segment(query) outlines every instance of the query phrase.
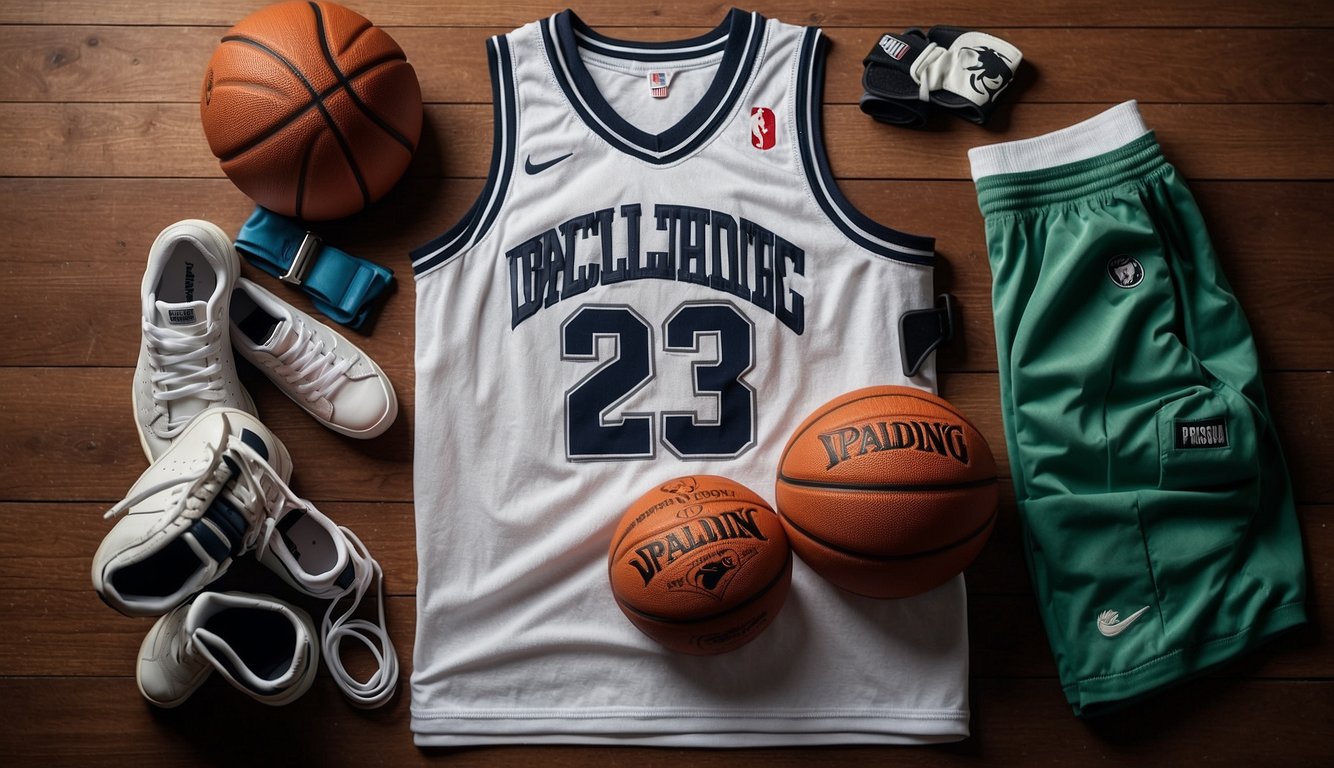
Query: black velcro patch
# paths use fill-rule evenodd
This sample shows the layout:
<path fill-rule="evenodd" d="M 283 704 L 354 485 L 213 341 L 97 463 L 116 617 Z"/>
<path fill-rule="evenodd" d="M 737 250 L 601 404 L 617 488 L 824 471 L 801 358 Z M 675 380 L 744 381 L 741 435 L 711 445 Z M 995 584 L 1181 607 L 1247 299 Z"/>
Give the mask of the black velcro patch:
<path fill-rule="evenodd" d="M 1207 419 L 1186 421 L 1180 420 L 1174 422 L 1174 447 L 1179 450 L 1187 449 L 1224 448 L 1229 446 L 1226 420 L 1222 416 Z"/>

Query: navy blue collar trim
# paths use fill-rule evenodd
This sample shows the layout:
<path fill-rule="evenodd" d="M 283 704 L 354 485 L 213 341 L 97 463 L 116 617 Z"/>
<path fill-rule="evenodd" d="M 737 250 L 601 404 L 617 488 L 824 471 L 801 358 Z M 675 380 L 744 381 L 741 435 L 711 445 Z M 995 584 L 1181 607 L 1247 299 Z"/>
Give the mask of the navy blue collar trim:
<path fill-rule="evenodd" d="M 556 14 L 540 24 L 547 56 L 558 84 L 582 119 L 611 145 L 626 153 L 655 164 L 667 164 L 688 155 L 712 137 L 729 116 L 748 84 L 764 38 L 764 19 L 759 14 L 732 9 L 718 27 L 705 35 L 681 41 L 651 43 L 617 40 L 593 31 L 569 9 Z M 723 53 L 716 75 L 703 97 L 679 122 L 660 134 L 650 134 L 632 125 L 611 107 L 598 89 L 579 54 L 580 47 L 603 56 L 640 61 L 683 61 Z"/>

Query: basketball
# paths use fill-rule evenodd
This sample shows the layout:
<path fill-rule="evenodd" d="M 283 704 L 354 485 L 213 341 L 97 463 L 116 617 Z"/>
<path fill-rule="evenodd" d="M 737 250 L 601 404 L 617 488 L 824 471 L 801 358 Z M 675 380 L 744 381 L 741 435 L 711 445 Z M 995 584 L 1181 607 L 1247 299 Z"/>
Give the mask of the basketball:
<path fill-rule="evenodd" d="M 982 549 L 995 522 L 998 492 L 996 466 L 989 446 L 978 430 L 947 400 L 918 389 L 896 386 L 876 386 L 847 393 L 818 408 L 797 428 L 783 451 L 776 487 L 776 502 L 793 549 L 811 568 L 838 587 L 860 595 L 879 598 L 901 598 L 931 590 L 962 571 Z"/>
<path fill-rule="evenodd" d="M 417 147 L 422 123 L 421 91 L 415 72 L 394 39 L 359 14 L 332 2 L 287 2 L 263 8 L 232 27 L 222 38 L 209 63 L 201 90 L 200 113 L 209 147 L 235 185 L 258 204 L 282 214 L 310 220 L 326 220 L 354 214 L 386 194 L 405 171 Z"/>
<path fill-rule="evenodd" d="M 609 553 L 609 573 L 612 591 L 621 610 L 640 631 L 671 650 L 694 655 L 711 655 L 733 650 L 755 639 L 772 621 L 784 602 L 790 587 L 792 564 L 791 553 L 781 521 L 771 507 L 749 488 L 719 476 L 700 475 L 677 478 L 652 489 L 629 506 L 616 527 Z"/>

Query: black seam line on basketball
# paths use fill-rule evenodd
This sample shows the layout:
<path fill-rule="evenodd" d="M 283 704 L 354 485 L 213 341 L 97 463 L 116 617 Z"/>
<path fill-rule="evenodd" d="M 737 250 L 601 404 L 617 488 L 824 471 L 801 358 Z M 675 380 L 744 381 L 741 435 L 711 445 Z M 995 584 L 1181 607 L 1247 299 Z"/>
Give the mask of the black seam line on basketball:
<path fill-rule="evenodd" d="M 365 182 L 364 177 L 349 144 L 340 137 L 339 142 L 343 150 L 346 161 L 356 180 L 363 196 L 363 206 L 368 206 L 371 201 L 369 189 Z M 316 25 L 316 35 L 319 40 L 327 65 L 329 55 L 326 44 L 322 14 L 317 4 L 309 1 L 308 5 L 314 13 Z M 350 85 L 345 82 L 341 72 L 334 67 L 335 78 L 341 83 L 343 83 L 351 98 L 355 99 L 355 95 L 351 93 Z"/>
<path fill-rule="evenodd" d="M 663 616 L 639 610 L 627 604 L 621 598 L 616 599 L 622 608 L 642 618 L 666 624 L 675 624 L 679 625 L 696 624 L 714 620 L 733 613 L 754 603 L 768 595 L 785 577 L 789 573 L 792 563 L 793 552 L 789 549 L 783 565 L 767 585 L 762 589 L 731 608 L 701 617 L 689 619 L 681 619 Z"/>
<path fill-rule="evenodd" d="M 308 2 L 315 14 L 317 26 L 317 34 L 324 59 L 339 82 L 345 87 L 349 97 L 353 103 L 363 114 L 408 151 L 410 156 L 414 151 L 413 143 L 392 127 L 362 101 L 350 82 L 335 60 L 327 39 L 326 29 L 321 10 L 315 2 Z"/>
<path fill-rule="evenodd" d="M 312 155 L 319 136 L 316 135 L 311 137 L 303 153 L 301 167 L 299 173 L 296 194 L 296 204 L 294 210 L 295 217 L 299 219 L 302 218 L 304 193 L 311 155 Z"/>
<path fill-rule="evenodd" d="M 345 155 L 366 204 L 370 201 L 369 190 L 353 158 L 350 147 L 314 86 L 294 64 L 281 54 L 258 41 L 244 36 L 234 35 L 223 37 L 222 42 L 235 41 L 250 45 L 269 55 L 287 67 L 306 88 L 314 101 L 314 105 L 320 112 L 327 126 Z"/>
<path fill-rule="evenodd" d="M 804 435 L 815 422 L 837 409 L 859 402 L 877 397 L 903 396 L 929 404 L 938 406 L 939 404 L 914 392 L 875 392 L 857 398 L 853 400 L 832 405 L 808 417 L 789 441 L 780 458 L 780 466 L 784 463 L 791 448 L 800 436 Z M 968 418 L 954 409 L 954 414 L 981 436 L 982 433 Z M 954 405 L 950 404 L 952 410 Z"/>
<path fill-rule="evenodd" d="M 842 546 L 814 535 L 808 530 L 792 521 L 790 517 L 784 517 L 784 522 L 810 540 L 828 549 L 847 556 L 869 562 L 892 562 L 905 561 L 928 557 L 948 551 L 971 541 L 986 532 L 993 523 L 998 513 L 997 507 L 978 528 L 947 544 L 930 549 L 902 555 L 876 555 Z"/>
<path fill-rule="evenodd" d="M 253 139 L 245 145 L 218 159 L 222 162 L 228 162 L 256 148 L 290 125 L 315 106 L 317 99 L 312 99 L 282 118 L 271 128 Z M 355 80 L 385 64 L 403 60 L 401 56 L 391 55 L 372 60 L 348 76 L 350 80 Z M 318 100 L 323 101 L 343 87 L 341 83 L 330 86 L 318 94 Z M 231 42 L 244 42 L 233 37 Z M 229 41 L 227 37 L 224 42 Z"/>
<path fill-rule="evenodd" d="M 897 483 L 873 483 L 863 484 L 799 479 L 790 477 L 780 473 L 778 480 L 788 485 L 808 488 L 853 491 L 884 492 L 926 492 L 933 491 L 978 488 L 997 484 L 999 479 L 995 476 L 974 480 L 948 483 L 917 483 L 913 484 Z"/>

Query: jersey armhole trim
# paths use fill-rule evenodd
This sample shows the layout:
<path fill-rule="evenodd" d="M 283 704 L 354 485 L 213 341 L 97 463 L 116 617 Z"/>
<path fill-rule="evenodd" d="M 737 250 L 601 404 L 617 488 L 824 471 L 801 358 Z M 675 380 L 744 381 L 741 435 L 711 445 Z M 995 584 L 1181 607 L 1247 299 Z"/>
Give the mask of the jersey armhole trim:
<path fill-rule="evenodd" d="M 872 252 L 897 261 L 926 265 L 934 265 L 934 238 L 900 232 L 877 222 L 856 209 L 839 189 L 829 164 L 823 140 L 822 109 L 827 42 L 819 29 L 811 28 L 805 31 L 799 52 L 796 109 L 797 134 L 801 163 L 816 201 L 832 222 L 854 242 Z"/>
<path fill-rule="evenodd" d="M 418 277 L 446 262 L 484 237 L 493 223 L 503 202 L 513 173 L 517 131 L 517 101 L 512 61 L 508 41 L 503 35 L 488 39 L 487 52 L 491 76 L 494 117 L 492 154 L 485 184 L 479 196 L 460 220 L 441 235 L 411 252 L 413 274 Z"/>

